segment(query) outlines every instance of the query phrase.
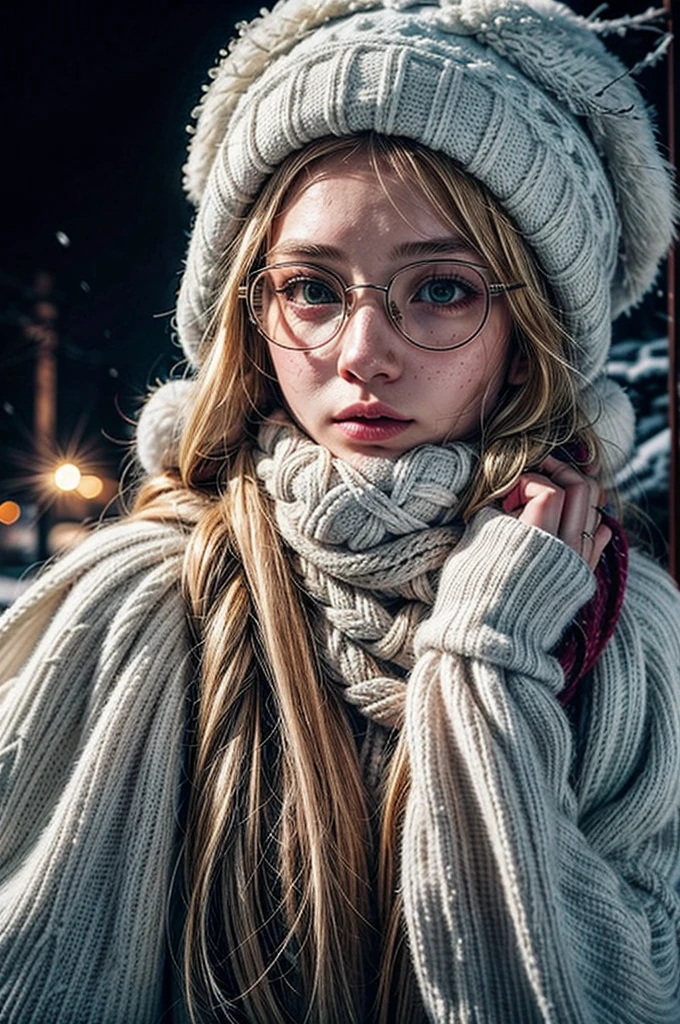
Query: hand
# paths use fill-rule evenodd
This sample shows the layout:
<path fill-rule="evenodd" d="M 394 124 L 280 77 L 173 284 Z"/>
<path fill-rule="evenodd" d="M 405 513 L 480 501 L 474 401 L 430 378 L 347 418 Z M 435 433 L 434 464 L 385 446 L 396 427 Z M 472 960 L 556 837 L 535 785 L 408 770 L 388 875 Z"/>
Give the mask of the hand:
<path fill-rule="evenodd" d="M 516 485 L 502 500 L 503 510 L 523 522 L 536 526 L 558 537 L 576 552 L 595 570 L 601 556 L 612 535 L 610 528 L 603 523 L 600 509 L 606 500 L 606 496 L 597 478 L 549 455 L 536 470 L 523 474 Z"/>

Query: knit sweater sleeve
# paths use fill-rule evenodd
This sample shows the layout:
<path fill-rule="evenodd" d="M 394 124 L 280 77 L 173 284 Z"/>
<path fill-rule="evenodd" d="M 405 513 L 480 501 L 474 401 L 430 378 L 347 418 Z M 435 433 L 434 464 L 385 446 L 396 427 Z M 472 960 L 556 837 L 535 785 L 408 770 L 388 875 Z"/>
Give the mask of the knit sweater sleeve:
<path fill-rule="evenodd" d="M 487 509 L 478 515 L 445 565 L 433 613 L 418 631 L 416 664 L 408 687 L 406 726 L 412 776 L 403 837 L 403 893 L 412 954 L 429 1017 L 435 1022 L 478 1024 L 600 1024 L 670 1024 L 680 1019 L 680 904 L 677 888 L 680 871 L 680 598 L 669 579 L 637 554 L 632 557 L 628 590 L 616 631 L 592 672 L 590 704 L 576 727 L 556 698 L 562 682 L 560 665 L 551 652 L 579 606 L 591 595 L 594 582 L 586 563 L 554 536 Z"/>
<path fill-rule="evenodd" d="M 189 646 L 179 585 L 184 542 L 178 530 L 157 524 L 129 522 L 100 530 L 40 578 L 0 622 L 0 658 L 7 691 L 0 709 L 0 1020 L 24 1024 L 157 1022 L 160 1016 L 165 948 L 165 924 L 177 835 L 176 816 L 186 691 L 190 676 Z"/>

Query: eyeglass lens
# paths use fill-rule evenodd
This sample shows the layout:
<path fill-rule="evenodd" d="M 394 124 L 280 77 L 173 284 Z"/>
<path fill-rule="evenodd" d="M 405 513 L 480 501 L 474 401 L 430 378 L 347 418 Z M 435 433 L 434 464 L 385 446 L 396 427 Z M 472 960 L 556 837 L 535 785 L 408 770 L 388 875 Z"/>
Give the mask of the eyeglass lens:
<path fill-rule="evenodd" d="M 460 346 L 479 332 L 485 321 L 489 306 L 489 290 L 481 273 L 472 266 L 454 260 L 408 265 L 391 279 L 386 302 L 389 318 L 400 333 L 419 346 L 434 349 L 447 349 Z M 353 291 L 347 296 L 341 279 L 319 267 L 293 263 L 263 268 L 251 281 L 249 296 L 251 314 L 264 335 L 277 345 L 288 348 L 316 348 L 330 341 L 338 332 L 344 321 L 347 305 L 355 301 Z"/>

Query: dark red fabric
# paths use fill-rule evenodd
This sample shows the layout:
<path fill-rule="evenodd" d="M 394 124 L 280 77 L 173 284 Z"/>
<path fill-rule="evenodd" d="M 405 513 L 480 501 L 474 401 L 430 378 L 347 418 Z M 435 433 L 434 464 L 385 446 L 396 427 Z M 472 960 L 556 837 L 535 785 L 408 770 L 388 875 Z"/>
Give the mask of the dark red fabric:
<path fill-rule="evenodd" d="M 602 513 L 602 521 L 612 530 L 612 537 L 601 557 L 595 572 L 597 589 L 592 599 L 581 609 L 562 639 L 555 652 L 565 673 L 565 685 L 558 698 L 562 704 L 567 704 L 573 699 L 581 682 L 596 662 L 614 631 L 624 597 L 628 565 L 628 543 L 626 535 L 620 524 L 607 513 Z"/>

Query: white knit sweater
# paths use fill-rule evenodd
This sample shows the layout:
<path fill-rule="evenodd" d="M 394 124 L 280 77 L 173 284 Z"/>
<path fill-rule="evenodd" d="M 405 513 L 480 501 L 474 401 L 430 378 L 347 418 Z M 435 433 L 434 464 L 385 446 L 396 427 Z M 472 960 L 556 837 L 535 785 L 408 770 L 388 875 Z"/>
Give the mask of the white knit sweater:
<path fill-rule="evenodd" d="M 578 607 L 592 594 L 593 578 L 583 561 L 556 539 L 496 512 L 480 512 L 444 566 L 433 614 L 420 628 L 407 696 L 406 723 L 413 777 L 404 835 L 403 886 L 412 955 L 429 1017 L 438 1024 L 528 1024 L 533 1021 L 670 1023 L 680 1021 L 680 818 L 680 598 L 669 579 L 643 557 L 632 555 L 627 594 L 617 630 L 596 668 L 581 720 L 572 724 L 554 696 L 562 684 L 560 665 L 549 653 Z M 186 695 L 191 675 L 189 640 L 179 584 L 185 539 L 170 526 L 130 522 L 99 531 L 34 585 L 0 622 L 0 649 L 4 698 L 0 707 L 0 1023 L 5 1024 L 158 1024 L 162 1010 L 166 912 L 177 843 L 176 815 Z"/>

